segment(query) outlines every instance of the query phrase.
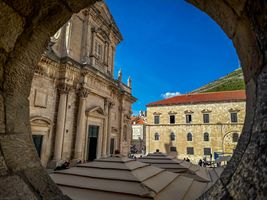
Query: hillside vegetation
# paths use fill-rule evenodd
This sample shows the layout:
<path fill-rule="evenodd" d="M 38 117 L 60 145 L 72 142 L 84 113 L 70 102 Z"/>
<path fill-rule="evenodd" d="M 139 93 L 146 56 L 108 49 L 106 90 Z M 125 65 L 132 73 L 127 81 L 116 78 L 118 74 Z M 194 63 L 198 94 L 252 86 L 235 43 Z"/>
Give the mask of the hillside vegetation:
<path fill-rule="evenodd" d="M 244 80 L 243 73 L 240 67 L 238 69 L 227 75 L 219 79 L 212 82 L 197 89 L 191 92 L 195 93 L 214 92 L 222 91 L 241 90 L 245 89 L 245 85 Z"/>

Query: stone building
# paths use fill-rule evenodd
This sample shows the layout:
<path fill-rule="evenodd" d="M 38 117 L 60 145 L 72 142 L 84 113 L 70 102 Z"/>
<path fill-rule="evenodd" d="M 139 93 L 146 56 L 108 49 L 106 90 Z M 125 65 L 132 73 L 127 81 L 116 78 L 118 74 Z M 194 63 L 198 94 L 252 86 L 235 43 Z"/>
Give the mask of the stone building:
<path fill-rule="evenodd" d="M 243 127 L 245 116 L 245 99 L 246 101 L 245 91 L 239 91 L 230 91 L 195 94 L 191 93 L 191 94 L 182 95 L 151 103 L 147 105 L 147 122 L 146 129 L 147 137 L 146 141 L 147 153 L 151 153 L 158 149 L 162 152 L 167 153 L 173 151 L 178 153 L 178 158 L 182 159 L 187 157 L 191 160 L 195 162 L 206 157 L 210 160 L 210 155 L 214 156 L 214 153 L 231 156 L 236 146 Z"/>
<path fill-rule="evenodd" d="M 132 146 L 134 146 L 137 151 L 137 153 L 144 153 L 145 151 L 145 146 L 146 132 L 145 134 L 146 128 L 146 121 L 145 116 L 139 114 L 139 116 L 133 116 L 131 117 L 132 131 Z"/>
<path fill-rule="evenodd" d="M 77 160 L 86 161 L 112 154 L 117 148 L 123 154 L 127 156 L 131 141 L 131 104 L 137 100 L 132 96 L 131 85 L 131 79 L 128 80 L 128 85 L 122 84 L 122 74 L 120 70 L 117 81 L 114 78 L 114 59 L 116 47 L 122 40 L 122 36 L 110 12 L 105 3 L 99 2 L 89 8 L 73 15 L 69 21 L 52 37 L 48 47 L 35 69 L 35 74 L 33 79 L 30 97 L 30 112 L 32 132 L 32 136 L 43 166 L 53 167 L 61 161 L 68 160 Z"/>

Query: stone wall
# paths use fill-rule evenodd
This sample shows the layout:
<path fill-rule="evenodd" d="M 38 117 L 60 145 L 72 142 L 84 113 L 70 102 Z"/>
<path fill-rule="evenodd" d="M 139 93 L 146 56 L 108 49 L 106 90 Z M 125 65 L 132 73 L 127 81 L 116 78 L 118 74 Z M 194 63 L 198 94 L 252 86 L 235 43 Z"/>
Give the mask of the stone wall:
<path fill-rule="evenodd" d="M 33 145 L 29 139 L 30 129 L 29 103 L 27 99 L 30 93 L 31 82 L 34 72 L 33 68 L 37 63 L 46 46 L 49 39 L 73 14 L 92 4 L 94 0 L 67 0 L 63 1 L 55 0 L 33 1 L 29 0 L 17 1 L 0 0 L 0 88 L 1 112 L 0 161 L 0 180 L 1 198 L 54 199 L 66 199 L 51 180 L 41 166 L 40 162 L 35 153 Z M 187 0 L 205 12 L 218 23 L 233 42 L 239 56 L 244 73 L 247 92 L 247 113 L 244 128 L 234 155 L 231 161 L 216 184 L 207 194 L 203 195 L 203 199 L 232 199 L 264 199 L 266 195 L 266 170 L 267 166 L 266 157 L 267 138 L 266 129 L 266 118 L 267 92 L 266 87 L 267 61 L 266 57 L 267 41 L 267 28 L 266 24 L 267 2 L 260 0 L 220 0 L 216 1 L 210 0 Z"/>
<path fill-rule="evenodd" d="M 195 163 L 204 157 L 209 157 L 208 155 L 204 155 L 204 148 L 211 148 L 212 156 L 216 152 L 231 155 L 238 142 L 232 142 L 232 140 L 226 140 L 229 135 L 231 139 L 232 133 L 238 133 L 239 137 L 241 134 L 245 117 L 245 102 L 215 102 L 215 103 L 179 105 L 169 106 L 147 107 L 147 140 L 146 145 L 148 154 L 149 153 L 155 152 L 158 148 L 161 152 L 170 153 L 170 147 L 176 147 L 179 159 L 188 158 Z M 231 123 L 229 110 L 237 110 L 238 123 Z M 190 111 L 192 116 L 192 122 L 188 124 L 185 123 L 185 111 Z M 210 123 L 203 123 L 203 109 L 208 111 Z M 194 147 L 194 155 L 187 154 L 187 147 Z M 154 124 L 154 116 L 156 115 L 160 117 L 160 124 Z M 170 124 L 170 115 L 175 115 L 175 124 Z M 204 133 L 209 133 L 209 141 L 204 141 Z M 192 133 L 192 141 L 187 141 L 187 134 Z M 171 133 L 175 133 L 175 140 L 172 142 L 170 137 Z M 161 136 L 159 140 L 155 140 L 155 133 L 157 133 Z M 174 113 L 176 114 L 169 114 Z"/>

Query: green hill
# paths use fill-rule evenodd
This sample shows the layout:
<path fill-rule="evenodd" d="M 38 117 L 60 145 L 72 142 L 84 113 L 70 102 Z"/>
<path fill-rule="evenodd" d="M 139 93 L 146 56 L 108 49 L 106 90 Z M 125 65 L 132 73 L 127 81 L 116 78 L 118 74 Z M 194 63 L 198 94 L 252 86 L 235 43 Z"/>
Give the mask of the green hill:
<path fill-rule="evenodd" d="M 194 93 L 215 92 L 222 91 L 241 90 L 245 89 L 245 85 L 244 80 L 243 73 L 240 67 L 238 69 L 223 77 L 210 83 L 199 88 L 191 92 Z"/>

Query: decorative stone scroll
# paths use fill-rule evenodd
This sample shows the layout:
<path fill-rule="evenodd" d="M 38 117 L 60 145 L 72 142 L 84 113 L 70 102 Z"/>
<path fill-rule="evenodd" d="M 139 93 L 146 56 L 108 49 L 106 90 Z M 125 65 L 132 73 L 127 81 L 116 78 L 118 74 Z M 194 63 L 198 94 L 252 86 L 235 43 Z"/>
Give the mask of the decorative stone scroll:
<path fill-rule="evenodd" d="M 90 92 L 90 90 L 86 88 L 82 87 L 83 88 L 80 88 L 78 92 L 78 96 L 81 98 L 87 98 Z"/>
<path fill-rule="evenodd" d="M 232 112 L 239 112 L 241 110 L 237 109 L 234 109 L 232 108 L 227 111 Z"/>
<path fill-rule="evenodd" d="M 161 115 L 163 113 L 158 112 L 154 112 L 153 115 Z"/>
<path fill-rule="evenodd" d="M 194 112 L 190 110 L 187 110 L 183 112 L 186 114 L 193 114 Z"/>
<path fill-rule="evenodd" d="M 206 109 L 204 109 L 200 112 L 205 113 L 209 113 L 213 111 Z"/>
<path fill-rule="evenodd" d="M 72 86 L 68 84 L 64 83 L 59 83 L 57 87 L 58 91 L 59 89 L 60 94 L 68 94 L 69 92 L 72 88 Z"/>
<path fill-rule="evenodd" d="M 111 99 L 105 98 L 104 101 L 104 107 L 110 109 L 115 105 L 114 101 L 113 103 Z"/>

